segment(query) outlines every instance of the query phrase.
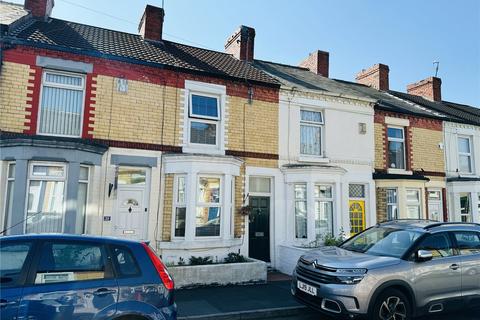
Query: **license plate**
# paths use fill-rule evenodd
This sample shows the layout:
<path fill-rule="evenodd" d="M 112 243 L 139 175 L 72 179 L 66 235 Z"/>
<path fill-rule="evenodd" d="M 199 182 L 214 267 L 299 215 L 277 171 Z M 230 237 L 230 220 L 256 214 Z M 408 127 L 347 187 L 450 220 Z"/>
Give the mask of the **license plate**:
<path fill-rule="evenodd" d="M 300 281 L 297 281 L 297 288 L 302 291 L 313 296 L 316 296 L 317 294 L 317 288 L 314 287 Z"/>

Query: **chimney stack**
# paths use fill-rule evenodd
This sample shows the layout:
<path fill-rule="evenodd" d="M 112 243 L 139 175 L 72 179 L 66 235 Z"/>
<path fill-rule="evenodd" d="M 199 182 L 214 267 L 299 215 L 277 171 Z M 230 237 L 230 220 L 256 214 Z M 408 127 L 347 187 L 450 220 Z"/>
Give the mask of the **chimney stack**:
<path fill-rule="evenodd" d="M 141 36 L 146 40 L 158 41 L 162 41 L 162 37 L 164 17 L 164 9 L 155 6 L 147 5 L 138 27 L 138 30 Z"/>
<path fill-rule="evenodd" d="M 329 74 L 329 52 L 317 50 L 316 52 L 310 53 L 308 57 L 299 64 L 299 66 L 309 69 L 310 71 L 314 73 L 328 78 Z"/>
<path fill-rule="evenodd" d="M 47 19 L 51 14 L 52 9 L 54 5 L 54 0 L 25 0 L 24 4 L 24 8 L 27 10 L 31 12 L 31 13 L 34 18 L 43 19 Z"/>
<path fill-rule="evenodd" d="M 431 77 L 409 85 L 407 85 L 407 91 L 409 94 L 421 96 L 429 100 L 434 101 L 442 101 L 441 94 L 441 79 L 436 77 Z"/>
<path fill-rule="evenodd" d="M 227 39 L 225 46 L 225 52 L 231 54 L 236 58 L 240 60 L 245 61 L 251 62 L 254 58 L 254 47 L 255 29 L 253 28 L 242 25 Z"/>
<path fill-rule="evenodd" d="M 380 90 L 385 91 L 389 90 L 389 66 L 384 64 L 378 63 L 367 69 L 364 69 L 356 75 L 357 83 L 363 84 L 374 88 Z"/>

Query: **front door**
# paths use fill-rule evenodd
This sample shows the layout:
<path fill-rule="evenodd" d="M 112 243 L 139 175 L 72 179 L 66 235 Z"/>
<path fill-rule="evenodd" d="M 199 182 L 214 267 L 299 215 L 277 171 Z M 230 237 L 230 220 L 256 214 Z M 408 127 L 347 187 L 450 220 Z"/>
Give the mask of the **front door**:
<path fill-rule="evenodd" d="M 270 197 L 250 197 L 250 205 L 252 209 L 250 216 L 249 229 L 249 256 L 252 258 L 265 261 L 270 263 L 270 240 L 269 233 Z"/>
<path fill-rule="evenodd" d="M 364 230 L 366 225 L 365 220 L 365 201 L 363 200 L 350 200 L 349 203 L 350 222 L 351 228 L 351 232 L 350 232 L 352 236 Z"/>
<path fill-rule="evenodd" d="M 140 240 L 147 239 L 148 207 L 149 179 L 149 168 L 119 167 L 118 174 L 118 185 L 116 205 L 116 211 L 114 214 L 114 235 Z"/>

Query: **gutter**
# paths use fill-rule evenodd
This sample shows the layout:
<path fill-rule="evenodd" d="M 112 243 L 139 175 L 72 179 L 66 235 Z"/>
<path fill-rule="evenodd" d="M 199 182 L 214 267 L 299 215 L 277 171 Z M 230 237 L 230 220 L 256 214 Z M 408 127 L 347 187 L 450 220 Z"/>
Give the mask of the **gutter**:
<path fill-rule="evenodd" d="M 124 62 L 128 63 L 175 71 L 180 71 L 186 73 L 205 76 L 220 78 L 232 81 L 244 81 L 244 78 L 239 78 L 225 74 L 212 73 L 206 71 L 196 70 L 175 66 L 154 62 L 142 61 L 137 59 L 108 54 L 101 53 L 97 51 L 89 50 L 85 50 L 66 47 L 34 42 L 32 41 L 21 39 L 14 37 L 8 36 L 3 39 L 4 42 L 17 45 L 22 45 L 35 48 L 45 49 L 93 57 Z M 269 83 L 256 80 L 249 80 L 249 82 L 257 85 L 280 89 L 280 84 Z"/>

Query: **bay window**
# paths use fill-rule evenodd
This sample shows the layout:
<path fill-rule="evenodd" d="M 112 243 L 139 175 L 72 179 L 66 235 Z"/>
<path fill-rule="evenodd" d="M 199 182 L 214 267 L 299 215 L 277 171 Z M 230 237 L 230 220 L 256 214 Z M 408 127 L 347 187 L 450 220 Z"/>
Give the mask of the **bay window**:
<path fill-rule="evenodd" d="M 90 171 L 88 166 L 80 166 L 79 182 L 77 196 L 77 211 L 75 229 L 76 227 L 75 233 L 80 234 L 84 233 L 87 207 L 88 200 L 89 178 L 89 171 Z"/>
<path fill-rule="evenodd" d="M 472 222 L 472 218 L 471 199 L 471 194 L 469 193 L 460 193 L 459 198 L 460 196 L 460 214 L 461 222 Z"/>
<path fill-rule="evenodd" d="M 314 189 L 315 213 L 315 232 L 317 238 L 324 235 L 329 234 L 334 235 L 333 224 L 333 202 L 332 185 L 315 185 Z"/>
<path fill-rule="evenodd" d="M 43 72 L 42 79 L 41 97 L 39 107 L 38 134 L 74 137 L 81 137 L 82 121 L 84 105 L 85 87 L 85 75 L 47 70 Z"/>
<path fill-rule="evenodd" d="M 295 209 L 295 237 L 301 239 L 307 238 L 307 185 L 303 183 L 301 184 L 294 184 Z"/>
<path fill-rule="evenodd" d="M 300 154 L 304 155 L 315 156 L 322 156 L 322 143 L 323 117 L 321 112 L 318 112 L 306 110 L 300 110 Z"/>
<path fill-rule="evenodd" d="M 30 165 L 29 171 L 26 220 L 25 225 L 25 233 L 35 233 L 56 232 L 58 233 L 63 231 L 64 206 L 64 200 L 66 176 L 66 169 L 65 165 L 59 164 L 39 164 L 34 163 Z"/>
<path fill-rule="evenodd" d="M 393 220 L 398 219 L 398 196 L 397 189 L 395 188 L 388 188 L 390 189 L 386 189 L 386 198 L 387 216 L 387 220 Z"/>
<path fill-rule="evenodd" d="M 411 219 L 420 219 L 421 217 L 421 202 L 420 189 L 406 189 L 407 212 L 407 217 Z"/>
<path fill-rule="evenodd" d="M 212 177 L 200 176 L 198 180 L 198 194 L 196 206 L 196 229 L 195 233 L 197 237 L 216 237 L 220 236 L 221 203 L 221 179 L 218 177 Z"/>
<path fill-rule="evenodd" d="M 6 229 L 9 224 L 8 221 L 10 218 L 12 214 L 13 204 L 14 184 L 15 178 L 15 163 L 13 162 L 8 164 L 7 171 L 7 177 L 6 196 L 5 209 L 5 213 L 4 218 L 5 216 L 4 225 L 4 229 Z"/>
<path fill-rule="evenodd" d="M 405 141 L 404 128 L 394 127 L 388 127 L 387 131 L 388 137 L 388 159 L 389 167 L 393 169 L 406 169 L 405 160 Z"/>
<path fill-rule="evenodd" d="M 197 144 L 214 146 L 218 146 L 218 137 L 220 118 L 221 117 L 220 112 L 219 97 L 213 96 L 196 94 L 192 93 L 189 98 L 189 128 L 190 132 L 189 141 L 192 144 Z"/>
<path fill-rule="evenodd" d="M 462 173 L 472 173 L 472 162 L 471 141 L 471 137 L 462 136 L 458 138 L 458 151 L 459 171 Z"/>
<path fill-rule="evenodd" d="M 186 209 L 186 176 L 182 175 L 180 176 L 176 176 L 175 188 L 174 205 L 174 237 L 182 238 L 185 237 L 185 233 Z"/>

